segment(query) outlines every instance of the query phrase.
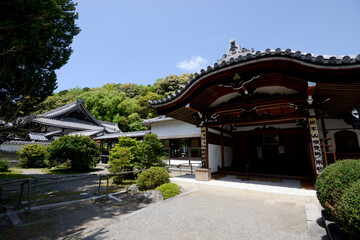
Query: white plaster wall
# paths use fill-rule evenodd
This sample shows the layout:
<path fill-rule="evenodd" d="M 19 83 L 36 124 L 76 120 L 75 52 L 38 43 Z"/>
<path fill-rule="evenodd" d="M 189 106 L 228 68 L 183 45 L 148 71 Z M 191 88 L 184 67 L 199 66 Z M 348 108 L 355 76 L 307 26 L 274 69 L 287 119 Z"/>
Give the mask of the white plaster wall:
<path fill-rule="evenodd" d="M 224 146 L 224 163 L 225 167 L 230 167 L 232 165 L 233 157 L 233 148 L 228 146 Z"/>
<path fill-rule="evenodd" d="M 215 133 L 213 134 L 221 135 L 220 131 L 210 128 L 208 128 L 208 132 Z M 231 137 L 233 136 L 229 135 L 231 134 L 223 133 L 223 136 L 228 137 L 232 138 Z"/>
<path fill-rule="evenodd" d="M 15 153 L 20 150 L 26 145 L 31 144 L 35 144 L 45 145 L 45 146 L 50 144 L 50 142 L 38 142 L 22 141 L 24 142 L 18 141 L 17 143 L 13 143 L 5 142 L 4 143 L 0 145 L 0 151 L 11 153 Z"/>
<path fill-rule="evenodd" d="M 0 151 L 12 153 L 14 153 L 22 149 L 24 145 L 10 144 L 8 144 L 4 143 L 0 145 Z"/>
<path fill-rule="evenodd" d="M 356 129 L 355 131 L 352 126 L 347 124 L 341 119 L 325 119 L 325 127 L 328 132 L 326 137 L 333 138 L 334 141 L 335 151 L 336 149 L 335 137 L 334 136 L 336 132 L 344 130 L 355 132 L 357 135 L 358 141 L 360 146 L 360 130 Z M 321 137 L 323 137 L 322 126 L 321 121 L 322 120 L 318 119 L 318 125 L 320 136 Z M 331 147 L 330 150 L 332 150 Z"/>
<path fill-rule="evenodd" d="M 157 134 L 160 139 L 177 138 L 199 137 L 200 137 L 201 133 L 201 129 L 196 127 L 195 125 L 189 124 L 182 121 L 176 120 L 167 122 L 159 123 L 155 123 L 151 124 L 151 133 Z"/>
<path fill-rule="evenodd" d="M 217 172 L 218 165 L 220 168 L 221 166 L 221 146 L 219 145 L 212 144 L 208 144 L 209 163 L 209 168 L 211 168 L 211 172 Z"/>

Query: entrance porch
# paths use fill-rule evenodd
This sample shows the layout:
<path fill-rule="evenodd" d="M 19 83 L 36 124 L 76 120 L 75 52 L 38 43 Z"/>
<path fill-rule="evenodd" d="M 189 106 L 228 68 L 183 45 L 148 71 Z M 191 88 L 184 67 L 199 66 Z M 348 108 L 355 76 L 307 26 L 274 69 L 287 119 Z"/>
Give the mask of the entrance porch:
<path fill-rule="evenodd" d="M 311 179 L 315 179 L 314 167 L 311 156 L 310 141 L 310 133 L 308 128 L 299 126 L 299 123 L 288 123 L 265 126 L 261 127 L 257 126 L 240 127 L 230 133 L 223 130 L 217 131 L 212 129 L 208 129 L 207 139 L 209 159 L 209 165 L 213 173 L 232 174 L 249 177 L 254 176 L 260 176 L 274 178 Z"/>

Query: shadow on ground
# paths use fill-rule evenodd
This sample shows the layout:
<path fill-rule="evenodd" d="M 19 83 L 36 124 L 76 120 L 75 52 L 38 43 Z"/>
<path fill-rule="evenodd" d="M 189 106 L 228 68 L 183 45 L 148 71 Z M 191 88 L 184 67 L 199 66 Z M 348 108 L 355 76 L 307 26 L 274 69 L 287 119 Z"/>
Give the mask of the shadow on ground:
<path fill-rule="evenodd" d="M 85 230 L 86 229 L 109 224 L 122 216 L 145 207 L 147 205 L 137 201 L 137 197 L 124 194 L 116 196 L 124 201 L 120 202 L 106 198 L 99 199 L 95 201 L 89 201 L 53 209 L 33 212 L 28 216 L 24 214 L 19 215 L 24 224 L 17 227 L 1 226 L 0 229 L 1 234 L 0 238 L 9 239 L 54 239 Z"/>

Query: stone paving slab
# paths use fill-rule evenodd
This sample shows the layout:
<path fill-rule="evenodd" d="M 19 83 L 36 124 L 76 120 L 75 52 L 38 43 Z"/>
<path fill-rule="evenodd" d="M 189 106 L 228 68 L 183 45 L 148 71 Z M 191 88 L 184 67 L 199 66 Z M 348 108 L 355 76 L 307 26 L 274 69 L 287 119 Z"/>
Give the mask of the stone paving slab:
<path fill-rule="evenodd" d="M 239 179 L 236 179 L 236 176 L 229 175 L 224 178 L 218 180 L 210 181 L 198 181 L 194 179 L 194 175 L 189 175 L 181 177 L 174 177 L 169 180 L 187 189 L 209 189 L 217 191 L 217 190 L 226 189 L 229 191 L 234 192 L 248 196 L 259 197 L 271 198 L 278 199 L 286 201 L 299 201 L 313 203 L 317 204 L 316 191 L 314 190 L 309 190 L 301 189 L 300 182 L 296 180 L 292 180 L 284 179 L 282 183 L 267 182 L 261 181 L 243 181 Z"/>
<path fill-rule="evenodd" d="M 175 239 L 246 239 L 250 240 L 255 239 L 289 239 L 298 240 L 309 239 L 308 229 L 304 203 L 296 202 L 287 202 L 271 199 L 267 199 L 250 197 L 227 191 L 215 191 L 200 190 L 171 199 L 142 210 L 136 214 L 135 213 L 123 219 L 115 220 L 113 224 L 104 226 L 86 234 L 78 237 L 88 239 L 155 239 L 160 240 Z"/>

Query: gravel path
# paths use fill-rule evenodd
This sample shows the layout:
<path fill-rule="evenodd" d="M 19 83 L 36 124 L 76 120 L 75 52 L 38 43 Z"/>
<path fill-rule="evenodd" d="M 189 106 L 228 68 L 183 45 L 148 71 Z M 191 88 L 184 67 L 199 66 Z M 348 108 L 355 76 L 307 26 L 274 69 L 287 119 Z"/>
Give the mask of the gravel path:
<path fill-rule="evenodd" d="M 296 202 L 287 202 L 254 198 L 244 197 L 238 194 L 224 191 L 212 192 L 203 190 L 199 190 L 153 206 L 149 207 L 138 213 L 116 221 L 112 224 L 88 233 L 86 239 L 155 239 L 159 240 L 166 239 L 256 239 L 309 239 L 306 220 L 304 204 Z"/>

